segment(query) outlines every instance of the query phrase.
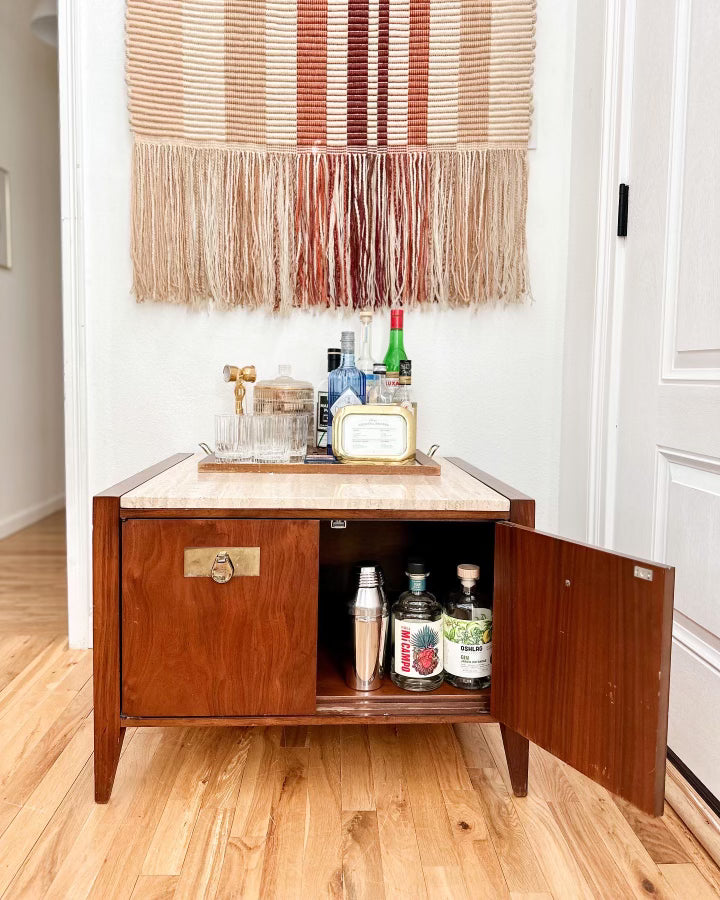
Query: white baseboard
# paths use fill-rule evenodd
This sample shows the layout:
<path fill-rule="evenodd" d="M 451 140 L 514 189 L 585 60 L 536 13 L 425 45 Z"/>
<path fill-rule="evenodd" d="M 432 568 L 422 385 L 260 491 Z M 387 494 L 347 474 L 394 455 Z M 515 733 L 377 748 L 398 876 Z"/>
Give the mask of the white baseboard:
<path fill-rule="evenodd" d="M 65 504 L 65 494 L 61 493 L 39 503 L 32 505 L 10 515 L 0 519 L 0 540 L 18 531 L 63 508 Z"/>

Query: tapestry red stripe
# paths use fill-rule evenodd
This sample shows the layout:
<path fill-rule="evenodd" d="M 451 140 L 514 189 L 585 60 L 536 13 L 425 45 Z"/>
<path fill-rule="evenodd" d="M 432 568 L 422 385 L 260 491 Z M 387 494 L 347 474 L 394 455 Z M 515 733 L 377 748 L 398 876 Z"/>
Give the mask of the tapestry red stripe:
<path fill-rule="evenodd" d="M 379 0 L 378 21 L 378 83 L 377 106 L 377 147 L 383 149 L 387 147 L 388 94 L 389 48 L 389 0 Z"/>
<path fill-rule="evenodd" d="M 327 138 L 327 0 L 298 0 L 297 12 L 297 144 L 301 147 L 314 146 L 325 146 Z"/>
<path fill-rule="evenodd" d="M 347 145 L 351 148 L 365 149 L 367 145 L 368 60 L 368 52 L 369 4 L 368 0 L 348 0 L 348 46 L 347 50 L 348 74 L 347 99 Z"/>

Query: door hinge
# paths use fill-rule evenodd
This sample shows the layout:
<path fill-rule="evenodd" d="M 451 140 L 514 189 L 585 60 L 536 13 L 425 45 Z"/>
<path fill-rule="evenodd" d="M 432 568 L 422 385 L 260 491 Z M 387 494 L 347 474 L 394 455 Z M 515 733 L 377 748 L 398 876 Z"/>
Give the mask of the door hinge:
<path fill-rule="evenodd" d="M 627 237 L 628 214 L 629 185 L 622 183 L 619 186 L 617 235 L 619 237 Z"/>

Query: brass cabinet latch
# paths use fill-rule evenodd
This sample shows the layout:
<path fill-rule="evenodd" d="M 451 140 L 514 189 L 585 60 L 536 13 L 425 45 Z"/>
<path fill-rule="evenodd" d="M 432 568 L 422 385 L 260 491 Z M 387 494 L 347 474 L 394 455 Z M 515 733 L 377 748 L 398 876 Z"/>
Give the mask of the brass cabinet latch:
<path fill-rule="evenodd" d="M 222 552 L 217 554 L 213 563 L 211 571 L 211 577 L 216 583 L 223 584 L 228 582 L 232 579 L 234 572 L 234 566 L 228 552 Z"/>
<path fill-rule="evenodd" d="M 184 552 L 184 577 L 209 577 L 218 584 L 228 583 L 233 577 L 246 576 L 260 576 L 260 547 L 205 547 L 203 548 L 186 548 Z"/>

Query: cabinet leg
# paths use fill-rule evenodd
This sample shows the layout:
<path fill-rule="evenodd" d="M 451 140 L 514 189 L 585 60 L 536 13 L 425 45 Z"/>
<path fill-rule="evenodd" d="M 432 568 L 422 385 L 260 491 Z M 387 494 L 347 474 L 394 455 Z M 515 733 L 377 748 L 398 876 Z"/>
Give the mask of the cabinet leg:
<path fill-rule="evenodd" d="M 501 723 L 500 728 L 513 791 L 516 796 L 522 797 L 528 795 L 529 741 L 518 733 L 511 730 Z"/>
<path fill-rule="evenodd" d="M 109 801 L 116 773 L 125 732 L 125 728 L 113 727 L 108 724 L 103 724 L 96 716 L 94 739 L 94 764 L 95 802 L 104 804 Z"/>

